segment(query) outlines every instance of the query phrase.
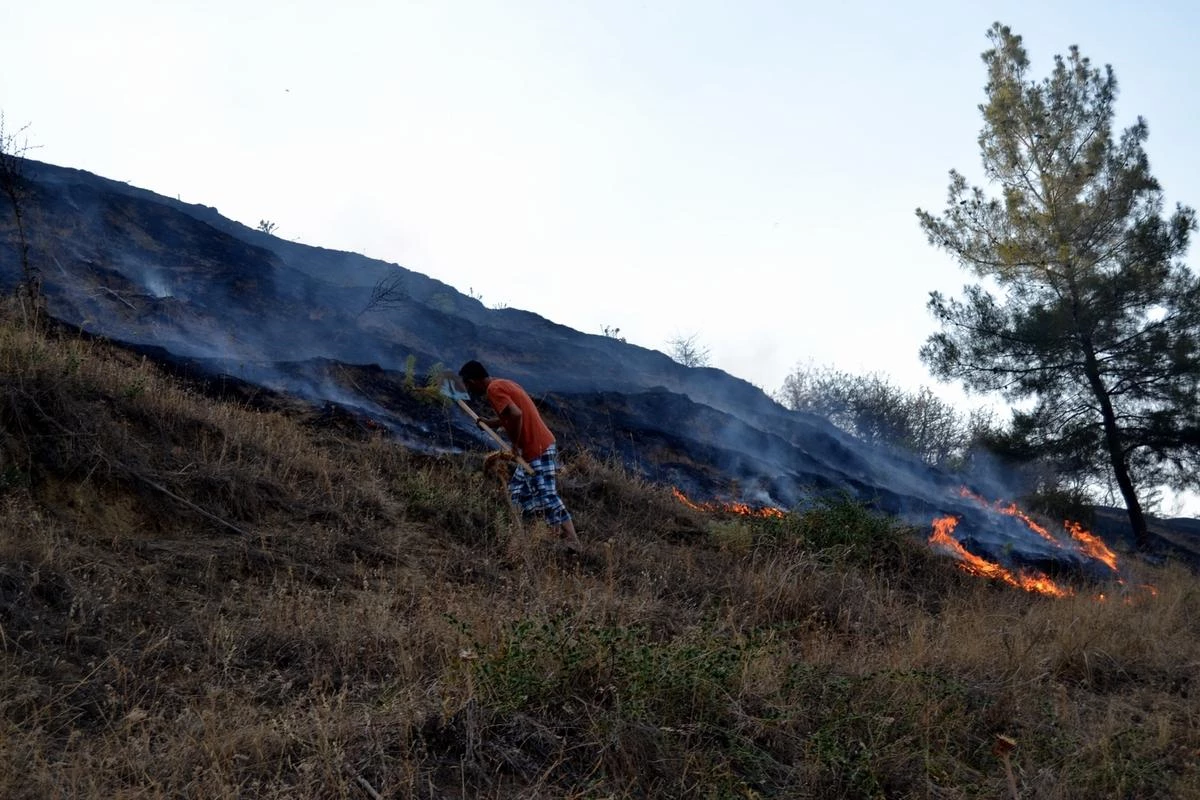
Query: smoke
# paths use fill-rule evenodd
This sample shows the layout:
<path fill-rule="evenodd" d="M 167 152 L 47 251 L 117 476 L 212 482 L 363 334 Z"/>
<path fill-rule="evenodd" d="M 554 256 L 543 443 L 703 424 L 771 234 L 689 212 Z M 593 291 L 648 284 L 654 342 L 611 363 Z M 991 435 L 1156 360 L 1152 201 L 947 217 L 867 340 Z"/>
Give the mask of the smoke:
<path fill-rule="evenodd" d="M 147 271 L 143 279 L 143 283 L 148 293 L 155 298 L 160 299 L 173 296 L 168 284 L 162 274 L 156 270 L 152 269 Z"/>
<path fill-rule="evenodd" d="M 61 273 L 46 277 L 53 315 L 99 334 L 132 343 L 162 347 L 175 355 L 204 361 L 208 369 L 302 398 L 319 407 L 327 402 L 383 426 L 393 437 L 413 447 L 450 449 L 472 445 L 476 433 L 398 409 L 384 390 L 368 391 L 336 375 L 331 365 L 360 364 L 401 373 L 409 357 L 423 370 L 479 357 L 495 375 L 514 378 L 554 406 L 580 444 L 601 448 L 655 478 L 683 485 L 691 496 L 790 508 L 822 493 L 841 492 L 926 530 L 937 516 L 958 517 L 956 535 L 995 558 L 1040 561 L 1064 556 L 1014 520 L 999 519 L 957 492 L 964 483 L 986 497 L 1012 497 L 1021 486 L 997 464 L 980 456 L 967 476 L 932 468 L 917 457 L 861 442 L 816 415 L 788 411 L 753 385 L 715 369 L 684 368 L 664 354 L 604 336 L 584 334 L 525 311 L 492 311 L 433 278 L 405 271 L 403 299 L 385 309 L 364 315 L 376 279 L 399 269 L 394 265 L 260 236 L 206 208 L 191 208 L 95 177 L 46 166 L 38 173 L 48 181 L 39 215 L 70 235 L 41 241 L 47 263 L 57 263 Z"/>

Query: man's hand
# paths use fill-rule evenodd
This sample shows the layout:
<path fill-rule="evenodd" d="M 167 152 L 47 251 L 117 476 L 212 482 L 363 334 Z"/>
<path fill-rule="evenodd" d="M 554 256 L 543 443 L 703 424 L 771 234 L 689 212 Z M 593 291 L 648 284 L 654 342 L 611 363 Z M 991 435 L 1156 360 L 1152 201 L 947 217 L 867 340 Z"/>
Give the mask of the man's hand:
<path fill-rule="evenodd" d="M 500 418 L 490 418 L 486 419 L 481 417 L 477 421 L 477 426 L 481 427 L 485 426 L 492 429 L 494 432 L 500 430 Z"/>

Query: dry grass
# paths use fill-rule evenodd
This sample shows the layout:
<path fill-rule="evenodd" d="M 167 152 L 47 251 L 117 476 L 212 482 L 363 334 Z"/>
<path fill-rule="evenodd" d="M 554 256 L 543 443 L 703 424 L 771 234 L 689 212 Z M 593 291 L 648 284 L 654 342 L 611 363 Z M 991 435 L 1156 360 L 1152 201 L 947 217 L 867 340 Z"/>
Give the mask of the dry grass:
<path fill-rule="evenodd" d="M 544 529 L 518 529 L 498 485 L 474 456 L 431 457 L 314 426 L 304 409 L 265 411 L 219 402 L 119 349 L 5 323 L 0 326 L 0 791 L 3 798 L 370 797 L 367 787 L 384 797 L 578 797 L 1001 798 L 1010 796 L 1003 765 L 991 749 L 1001 733 L 1017 741 L 1011 764 L 1021 798 L 1174 798 L 1200 796 L 1200 715 L 1193 685 L 1200 659 L 1194 621 L 1200 610 L 1194 574 L 1129 561 L 1127 591 L 1087 586 L 1075 597 L 1054 601 L 969 579 L 895 523 L 836 500 L 781 522 L 712 517 L 684 508 L 665 490 L 582 453 L 568 456 L 561 483 L 588 549 L 580 558 L 562 552 Z"/>

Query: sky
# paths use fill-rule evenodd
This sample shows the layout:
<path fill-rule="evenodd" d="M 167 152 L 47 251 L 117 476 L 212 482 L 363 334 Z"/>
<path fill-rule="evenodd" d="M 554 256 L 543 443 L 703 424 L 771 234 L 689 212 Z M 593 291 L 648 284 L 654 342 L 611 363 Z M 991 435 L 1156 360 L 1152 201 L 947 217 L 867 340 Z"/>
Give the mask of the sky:
<path fill-rule="evenodd" d="M 957 294 L 971 276 L 926 242 L 913 211 L 942 209 L 951 167 L 980 182 L 978 147 L 987 29 L 999 20 L 1023 36 L 1037 78 L 1074 43 L 1098 65 L 1112 64 L 1121 87 L 1116 124 L 1149 121 L 1147 151 L 1170 204 L 1200 205 L 1200 165 L 1192 127 L 1200 115 L 1200 53 L 1191 36 L 1200 26 L 1200 4 L 1179 2 L 969 2 L 826 2 L 594 0 L 466 0 L 358 2 L 247 0 L 38 0 L 0 8 L 0 104 L 8 133 L 23 126 L 30 156 L 208 206 L 252 227 L 267 219 L 283 238 L 396 262 L 478 296 L 486 305 L 524 308 L 581 331 L 616 329 L 631 343 L 666 351 L 672 339 L 694 335 L 715 366 L 773 392 L 798 365 L 882 373 L 902 387 L 931 386 L 952 401 L 962 394 L 931 379 L 917 352 L 936 327 L 924 306 L 931 290 Z"/>

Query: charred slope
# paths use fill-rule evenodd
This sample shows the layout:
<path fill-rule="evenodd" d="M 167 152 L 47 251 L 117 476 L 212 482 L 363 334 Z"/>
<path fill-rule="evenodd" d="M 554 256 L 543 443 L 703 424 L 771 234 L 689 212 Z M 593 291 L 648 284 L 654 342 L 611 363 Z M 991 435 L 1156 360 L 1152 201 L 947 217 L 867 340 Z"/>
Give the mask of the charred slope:
<path fill-rule="evenodd" d="M 661 387 L 760 425 L 776 419 L 785 412 L 758 388 L 719 370 L 685 368 L 660 352 L 599 335 L 584 333 L 519 309 L 491 309 L 442 282 L 402 267 L 359 255 L 289 242 L 221 217 L 216 209 L 182 202 L 85 172 L 30 161 L 28 206 L 34 262 L 41 265 L 52 312 L 62 320 L 119 340 L 162 346 L 185 356 L 266 362 L 322 357 L 352 363 L 377 363 L 388 369 L 401 369 L 410 354 L 423 370 L 438 361 L 451 366 L 474 356 L 537 392 L 635 391 Z M 18 276 L 13 229 L 0 228 L 0 280 L 11 286 Z M 383 278 L 398 279 L 402 296 L 395 303 L 366 312 L 374 286 Z"/>
<path fill-rule="evenodd" d="M 181 202 L 81 171 L 28 161 L 29 192 L 26 202 L 35 264 L 43 265 L 44 288 L 54 317 L 95 334 L 139 345 L 160 347 L 176 356 L 224 364 L 231 375 L 243 368 L 248 379 L 263 380 L 273 364 L 319 358 L 400 371 L 412 357 L 418 371 L 480 357 L 494 372 L 519 379 L 534 393 L 637 392 L 661 388 L 726 413 L 754 427 L 767 429 L 786 420 L 787 413 L 756 387 L 719 370 L 685 368 L 661 353 L 604 336 L 587 334 L 517 309 L 490 309 L 441 282 L 399 266 L 360 256 L 285 241 L 221 217 L 216 209 Z M 11 287 L 19 276 L 13 229 L 0 229 L 0 280 Z M 367 311 L 373 287 L 383 278 L 398 278 L 403 296 L 386 307 Z"/>
<path fill-rule="evenodd" d="M 756 426 L 740 416 L 694 401 L 687 396 L 659 388 L 635 393 L 553 394 L 545 402 L 551 413 L 563 420 L 562 428 L 575 438 L 588 441 L 592 449 L 636 465 L 653 478 L 708 497 L 790 507 L 815 492 L 841 491 L 895 514 L 928 518 L 930 496 L 950 496 L 959 483 L 904 454 L 868 449 L 818 416 L 788 413 L 771 426 Z M 694 485 L 696 464 L 703 464 L 711 478 Z"/>
<path fill-rule="evenodd" d="M 675 484 L 696 496 L 790 506 L 812 491 L 838 490 L 920 524 L 943 512 L 972 518 L 968 505 L 954 497 L 957 481 L 903 455 L 869 448 L 817 417 L 788 412 L 751 384 L 715 369 L 687 369 L 661 353 L 604 336 L 583 333 L 526 311 L 488 308 L 446 284 L 394 264 L 279 239 L 222 217 L 215 208 L 185 203 L 85 172 L 27 161 L 26 213 L 33 262 L 41 267 L 50 314 L 68 325 L 140 348 L 177 368 L 210 375 L 228 390 L 253 394 L 253 386 L 340 408 L 352 419 L 373 420 L 412 448 L 457 449 L 487 444 L 461 417 L 438 405 L 412 406 L 398 389 L 441 365 L 454 366 L 471 357 L 483 360 L 495 373 L 519 379 L 538 397 L 561 430 L 564 443 L 618 458 L 656 480 Z M 13 225 L 0 219 L 0 282 L 11 288 L 20 277 Z M 400 295 L 385 308 L 371 307 L 371 291 L 383 279 L 397 280 Z M 995 556 L 1011 548 L 1010 535 L 1000 531 L 978 537 Z"/>

